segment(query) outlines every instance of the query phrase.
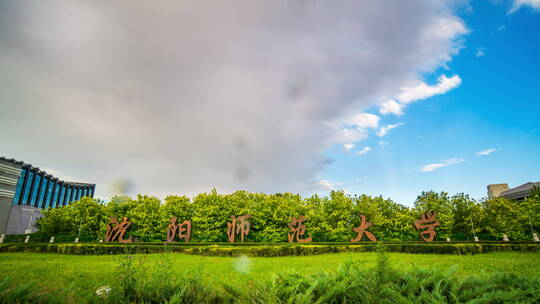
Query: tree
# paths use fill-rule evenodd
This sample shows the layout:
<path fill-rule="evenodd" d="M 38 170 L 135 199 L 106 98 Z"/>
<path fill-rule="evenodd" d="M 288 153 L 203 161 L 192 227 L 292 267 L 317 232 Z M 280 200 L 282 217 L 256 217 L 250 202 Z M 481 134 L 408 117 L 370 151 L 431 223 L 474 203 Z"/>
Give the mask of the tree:
<path fill-rule="evenodd" d="M 528 236 L 524 237 L 529 240 L 532 236 L 531 228 L 534 232 L 538 233 L 540 229 L 540 187 L 535 186 L 530 190 L 529 195 L 520 205 L 522 214 L 523 214 L 525 221 L 524 234 Z"/>
<path fill-rule="evenodd" d="M 190 220 L 191 222 L 194 212 L 194 207 L 189 198 L 185 196 L 176 196 L 170 195 L 165 198 L 165 204 L 162 205 L 164 215 L 167 220 L 174 216 L 177 217 L 178 221 L 181 222 L 185 220 Z"/>
<path fill-rule="evenodd" d="M 133 223 L 128 233 L 138 239 L 145 241 L 160 241 L 165 233 L 168 222 L 161 208 L 161 201 L 157 198 L 153 196 L 141 195 L 139 194 L 136 200 L 130 202 L 131 207 L 127 212 L 126 217 Z"/>
<path fill-rule="evenodd" d="M 359 216 L 354 214 L 354 203 L 350 196 L 346 195 L 343 191 L 331 191 L 329 197 L 320 197 L 315 195 L 305 200 L 309 210 L 306 215 L 308 219 L 306 225 L 312 233 L 314 238 L 320 241 L 348 241 L 354 236 L 353 227 L 353 221 Z"/>
<path fill-rule="evenodd" d="M 485 214 L 484 222 L 482 228 L 486 232 L 500 240 L 505 233 L 510 238 L 515 240 L 518 239 L 523 239 L 525 236 L 523 223 L 526 223 L 526 216 L 521 212 L 521 208 L 518 202 L 504 198 L 493 198 L 482 201 L 482 203 Z"/>
<path fill-rule="evenodd" d="M 92 235 L 98 236 L 105 227 L 108 219 L 104 205 L 89 197 L 84 197 L 79 201 L 68 205 L 67 209 L 71 209 L 69 212 L 73 219 L 74 232 L 73 230 L 72 233 L 79 233 L 79 228 L 81 234 Z"/>
<path fill-rule="evenodd" d="M 472 239 L 472 230 L 471 221 L 479 228 L 480 223 L 482 223 L 484 217 L 483 210 L 470 196 L 463 193 L 459 193 L 451 197 L 450 199 L 454 217 L 452 229 L 452 238 L 463 239 Z"/>
<path fill-rule="evenodd" d="M 36 226 L 38 227 L 39 231 L 47 235 L 53 236 L 61 234 L 69 234 L 73 233 L 74 229 L 74 220 L 69 211 L 67 207 L 61 207 L 59 208 L 49 208 L 42 211 L 43 216 L 36 221 Z"/>

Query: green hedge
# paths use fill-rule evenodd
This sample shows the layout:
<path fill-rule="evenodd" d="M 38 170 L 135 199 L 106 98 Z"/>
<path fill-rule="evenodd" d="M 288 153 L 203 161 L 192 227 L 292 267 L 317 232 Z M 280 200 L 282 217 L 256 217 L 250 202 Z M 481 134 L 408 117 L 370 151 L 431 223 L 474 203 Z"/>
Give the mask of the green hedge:
<path fill-rule="evenodd" d="M 188 254 L 211 256 L 234 256 L 245 255 L 257 257 L 299 256 L 346 252 L 375 252 L 380 245 L 371 243 L 357 244 L 311 244 L 307 245 L 289 244 L 246 246 L 217 245 L 217 244 L 204 246 L 194 245 L 132 244 L 103 244 L 99 243 L 89 244 L 80 243 L 76 244 L 20 243 L 0 244 L 0 252 L 37 252 L 82 255 L 129 254 L 138 254 L 172 252 Z M 387 251 L 392 252 L 430 254 L 474 254 L 503 251 L 534 252 L 540 252 L 540 244 L 526 243 L 444 243 L 418 244 L 404 243 L 402 244 L 383 244 Z"/>
<path fill-rule="evenodd" d="M 55 235 L 55 243 L 73 243 L 78 236 L 81 242 L 90 242 L 97 241 L 96 236 L 84 234 L 79 235 L 63 234 Z M 30 242 L 33 243 L 49 242 L 51 236 L 40 232 L 30 234 Z M 8 243 L 24 242 L 26 238 L 27 234 L 13 234 L 5 236 L 5 242 Z"/>

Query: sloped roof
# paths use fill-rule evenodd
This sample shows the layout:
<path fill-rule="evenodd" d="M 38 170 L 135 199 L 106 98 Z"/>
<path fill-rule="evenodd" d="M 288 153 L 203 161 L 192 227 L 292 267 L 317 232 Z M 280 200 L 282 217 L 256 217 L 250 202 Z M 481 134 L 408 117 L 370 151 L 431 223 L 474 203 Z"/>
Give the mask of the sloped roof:
<path fill-rule="evenodd" d="M 24 167 L 22 168 L 27 168 L 31 170 L 56 181 L 63 184 L 72 186 L 83 187 L 89 186 L 94 187 L 95 185 L 96 184 L 88 183 L 72 182 L 60 180 L 59 178 L 55 177 L 51 174 L 50 174 L 43 170 L 40 170 L 39 167 L 35 167 L 32 165 L 28 163 L 26 163 L 22 161 L 18 161 L 12 158 L 11 159 L 5 158 L 7 157 L 0 156 L 0 161 L 2 161 L 12 163 Z"/>
<path fill-rule="evenodd" d="M 499 194 L 499 197 L 502 197 L 510 199 L 521 199 L 529 195 L 530 190 L 534 187 L 540 187 L 540 182 L 529 182 L 522 185 L 506 190 Z"/>

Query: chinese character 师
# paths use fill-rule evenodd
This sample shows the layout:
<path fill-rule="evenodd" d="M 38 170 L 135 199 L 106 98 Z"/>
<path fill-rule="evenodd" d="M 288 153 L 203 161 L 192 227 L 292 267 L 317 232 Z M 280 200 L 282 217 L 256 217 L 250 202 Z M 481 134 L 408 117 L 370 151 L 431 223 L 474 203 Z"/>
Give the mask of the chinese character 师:
<path fill-rule="evenodd" d="M 250 225 L 249 221 L 246 221 L 252 216 L 248 214 L 246 215 L 241 216 L 235 217 L 237 216 L 231 216 L 231 222 L 227 222 L 227 232 L 228 238 L 231 243 L 234 243 L 236 234 L 240 234 L 241 240 L 241 242 L 243 242 L 245 236 L 246 238 L 249 233 L 250 229 Z"/>

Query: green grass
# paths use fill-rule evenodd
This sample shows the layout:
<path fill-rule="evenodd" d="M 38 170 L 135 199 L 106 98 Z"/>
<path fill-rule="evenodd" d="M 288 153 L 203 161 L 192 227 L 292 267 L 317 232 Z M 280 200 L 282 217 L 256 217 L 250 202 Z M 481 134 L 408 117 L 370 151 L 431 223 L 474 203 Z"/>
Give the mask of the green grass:
<path fill-rule="evenodd" d="M 169 276 L 173 277 L 187 271 L 200 273 L 206 285 L 213 286 L 220 282 L 224 282 L 245 290 L 257 282 L 270 282 L 276 275 L 293 271 L 306 275 L 315 275 L 334 270 L 341 264 L 351 261 L 361 263 L 362 268 L 374 268 L 377 262 L 377 253 L 343 253 L 300 257 L 250 258 L 209 257 L 178 254 L 159 254 L 135 255 L 132 261 L 139 269 L 146 269 L 150 277 L 153 267 L 159 263 L 165 263 L 170 272 Z M 98 287 L 106 285 L 116 289 L 120 284 L 119 263 L 125 260 L 125 256 L 81 256 L 52 254 L 20 253 L 0 253 L 0 281 L 8 277 L 13 285 L 20 285 L 26 282 L 34 282 L 47 293 L 61 292 L 63 299 L 69 302 L 78 302 L 78 298 L 92 295 Z M 463 256 L 455 255 L 416 254 L 387 253 L 391 268 L 402 271 L 413 270 L 417 268 L 441 270 L 455 269 L 457 277 L 464 277 L 477 274 L 486 275 L 503 272 L 528 276 L 540 275 L 540 253 L 525 253 L 505 252 Z"/>

